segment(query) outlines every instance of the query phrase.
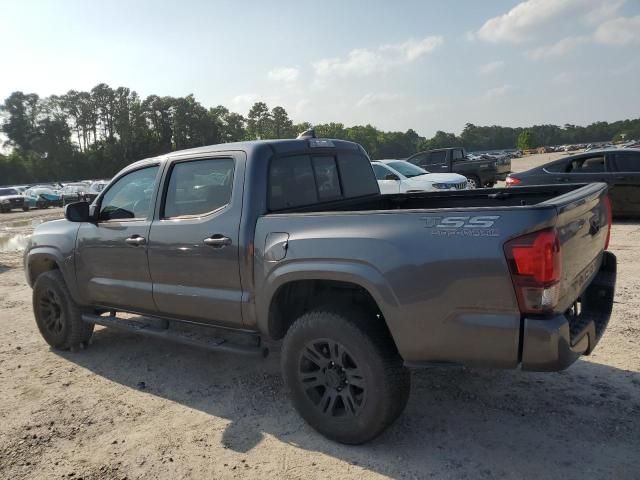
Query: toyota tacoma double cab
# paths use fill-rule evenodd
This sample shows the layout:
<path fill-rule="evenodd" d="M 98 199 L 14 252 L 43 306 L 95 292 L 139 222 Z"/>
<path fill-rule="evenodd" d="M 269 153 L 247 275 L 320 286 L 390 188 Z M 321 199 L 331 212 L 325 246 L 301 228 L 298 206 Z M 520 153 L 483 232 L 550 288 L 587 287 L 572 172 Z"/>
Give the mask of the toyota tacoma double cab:
<path fill-rule="evenodd" d="M 225 144 L 176 152 L 136 162 L 119 172 L 91 205 L 83 201 L 66 206 L 64 219 L 38 225 L 23 256 L 27 280 L 32 287 L 35 320 L 44 339 L 54 348 L 76 350 L 88 346 L 95 324 L 214 350 L 262 355 L 280 350 L 282 373 L 293 404 L 305 421 L 328 438 L 351 444 L 365 443 L 385 430 L 402 413 L 410 393 L 410 369 L 443 363 L 554 372 L 568 367 L 581 355 L 590 353 L 603 335 L 612 310 L 617 259 L 606 250 L 611 226 L 606 184 L 538 186 L 389 195 L 381 195 L 369 158 L 361 145 L 340 140 L 319 139 L 310 134 L 302 138 Z"/>

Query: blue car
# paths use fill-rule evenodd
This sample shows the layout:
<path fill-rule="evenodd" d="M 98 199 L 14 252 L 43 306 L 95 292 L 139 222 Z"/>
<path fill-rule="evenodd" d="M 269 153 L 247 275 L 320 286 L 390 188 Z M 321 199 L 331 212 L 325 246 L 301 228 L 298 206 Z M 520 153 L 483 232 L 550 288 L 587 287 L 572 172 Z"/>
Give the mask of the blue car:
<path fill-rule="evenodd" d="M 50 188 L 46 187 L 32 187 L 25 191 L 24 196 L 24 204 L 25 210 L 33 208 L 44 209 L 52 206 L 55 207 L 59 207 L 63 206 L 63 200 L 61 195 Z"/>

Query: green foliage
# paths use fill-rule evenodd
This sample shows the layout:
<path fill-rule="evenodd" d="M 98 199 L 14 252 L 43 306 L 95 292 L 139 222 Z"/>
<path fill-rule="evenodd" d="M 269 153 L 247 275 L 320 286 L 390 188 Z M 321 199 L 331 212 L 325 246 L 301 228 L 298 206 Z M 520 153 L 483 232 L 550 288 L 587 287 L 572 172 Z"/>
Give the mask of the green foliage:
<path fill-rule="evenodd" d="M 532 134 L 529 130 L 524 130 L 518 135 L 517 142 L 517 148 L 521 150 L 528 150 L 534 148 L 534 142 Z"/>
<path fill-rule="evenodd" d="M 176 97 L 151 95 L 145 98 L 126 87 L 112 88 L 102 82 L 89 91 L 71 90 L 62 95 L 42 98 L 35 94 L 14 91 L 0 106 L 1 131 L 7 139 L 8 154 L 0 156 L 0 184 L 15 184 L 87 178 L 109 177 L 131 162 L 175 150 L 211 144 L 270 138 L 294 138 L 299 133 L 312 127 L 309 122 L 294 124 L 283 107 L 277 106 L 270 110 L 265 102 L 256 102 L 245 117 L 221 105 L 207 109 L 192 96 Z M 369 124 L 346 127 L 341 122 L 315 125 L 318 137 L 350 140 L 362 144 L 372 159 L 403 158 L 422 150 L 463 145 L 469 151 L 571 143 L 583 143 L 627 139 L 640 139 L 640 119 L 611 122 L 597 122 L 585 127 L 570 125 L 536 125 L 528 129 L 467 124 L 460 135 L 439 131 L 430 139 L 419 136 L 414 130 L 384 132 Z"/>

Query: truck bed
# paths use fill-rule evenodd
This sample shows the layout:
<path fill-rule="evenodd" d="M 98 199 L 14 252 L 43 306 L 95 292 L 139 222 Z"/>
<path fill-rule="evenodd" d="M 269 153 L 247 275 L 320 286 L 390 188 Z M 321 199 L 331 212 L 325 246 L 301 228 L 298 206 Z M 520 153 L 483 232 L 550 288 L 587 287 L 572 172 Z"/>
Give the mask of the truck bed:
<path fill-rule="evenodd" d="M 371 197 L 345 200 L 283 210 L 273 213 L 307 213 L 361 211 L 436 209 L 496 208 L 509 207 L 530 207 L 536 205 L 544 206 L 545 202 L 554 200 L 554 204 L 560 201 L 569 202 L 581 195 L 571 195 L 577 190 L 586 186 L 583 184 L 566 184 L 562 185 L 549 185 L 522 187 L 480 189 L 459 191 L 429 192 L 413 194 L 379 195 Z"/>
<path fill-rule="evenodd" d="M 600 269 L 608 230 L 605 205 L 606 185 L 601 183 L 498 189 L 485 189 L 363 198 L 323 204 L 264 215 L 258 219 L 255 236 L 256 254 L 256 299 L 261 304 L 263 294 L 298 274 L 308 279 L 311 275 L 346 282 L 358 280 L 375 298 L 401 354 L 407 362 L 451 362 L 513 368 L 523 361 L 520 334 L 524 320 L 518 305 L 504 249 L 507 242 L 530 233 L 550 229 L 557 233 L 562 251 L 561 279 L 555 315 L 561 315 L 572 307 Z M 430 332 L 421 336 L 415 332 Z"/>

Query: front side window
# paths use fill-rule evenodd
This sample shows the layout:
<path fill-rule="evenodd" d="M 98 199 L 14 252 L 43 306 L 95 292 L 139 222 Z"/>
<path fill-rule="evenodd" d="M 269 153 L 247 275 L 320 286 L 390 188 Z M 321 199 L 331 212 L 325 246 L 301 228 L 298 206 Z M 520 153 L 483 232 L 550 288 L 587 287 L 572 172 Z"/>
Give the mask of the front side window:
<path fill-rule="evenodd" d="M 436 151 L 431 153 L 427 164 L 434 165 L 444 164 L 446 160 L 446 151 Z"/>
<path fill-rule="evenodd" d="M 638 153 L 615 153 L 615 161 L 618 172 L 640 172 L 640 152 Z"/>
<path fill-rule="evenodd" d="M 590 157 L 573 160 L 569 166 L 568 172 L 573 173 L 600 173 L 605 172 L 605 159 L 603 155 L 598 155 L 600 156 Z"/>
<path fill-rule="evenodd" d="M 154 188 L 155 181 L 159 168 L 156 164 L 155 166 L 143 168 L 126 174 L 113 184 L 105 194 L 101 202 L 99 220 L 115 220 L 141 218 L 145 218 L 149 215 Z"/>
<path fill-rule="evenodd" d="M 231 198 L 234 170 L 234 160 L 229 158 L 199 160 L 176 163 L 172 168 L 166 195 L 163 218 L 200 215 L 212 212 L 228 204 Z"/>
<path fill-rule="evenodd" d="M 422 154 L 417 154 L 411 157 L 407 160 L 411 163 L 422 167 L 428 163 L 428 153 L 420 153 Z"/>
<path fill-rule="evenodd" d="M 452 160 L 455 161 L 460 161 L 464 160 L 464 156 L 463 151 L 462 149 L 454 149 L 452 152 Z"/>

